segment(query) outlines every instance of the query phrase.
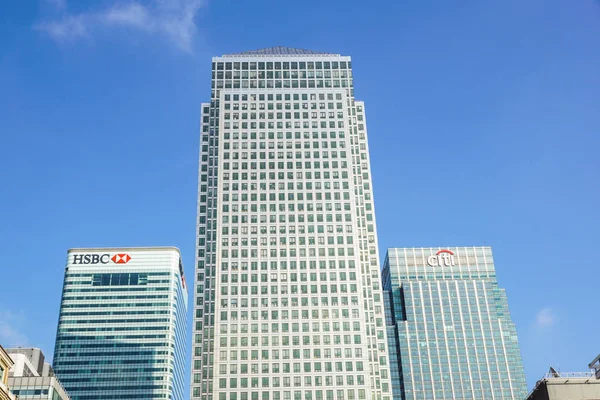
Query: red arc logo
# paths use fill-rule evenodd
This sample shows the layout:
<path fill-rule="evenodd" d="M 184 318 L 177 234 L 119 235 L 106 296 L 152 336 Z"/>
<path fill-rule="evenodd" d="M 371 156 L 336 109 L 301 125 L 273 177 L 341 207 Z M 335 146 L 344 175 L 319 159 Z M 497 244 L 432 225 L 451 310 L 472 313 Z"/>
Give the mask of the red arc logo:
<path fill-rule="evenodd" d="M 130 262 L 131 258 L 128 254 L 124 253 L 120 254 L 116 254 L 111 257 L 111 259 L 114 263 L 119 264 L 126 264 L 129 260 Z"/>

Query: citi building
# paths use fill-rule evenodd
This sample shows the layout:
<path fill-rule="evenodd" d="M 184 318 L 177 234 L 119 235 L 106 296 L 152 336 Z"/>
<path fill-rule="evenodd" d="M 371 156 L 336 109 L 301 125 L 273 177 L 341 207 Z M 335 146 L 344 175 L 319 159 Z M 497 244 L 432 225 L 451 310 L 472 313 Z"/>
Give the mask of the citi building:
<path fill-rule="evenodd" d="M 449 248 L 389 248 L 383 269 L 384 291 L 387 295 L 386 308 L 389 345 L 395 398 L 405 400 L 435 399 L 446 400 L 453 399 L 476 400 L 484 399 L 507 400 L 523 400 L 527 394 L 525 378 L 515 326 L 511 319 L 505 290 L 498 285 L 491 247 L 453 247 Z"/>
<path fill-rule="evenodd" d="M 184 374 L 186 330 L 187 291 L 179 249 L 171 247 L 135 248 L 72 249 L 68 251 L 54 357 L 54 371 L 73 400 L 128 399 L 165 399 L 184 400 Z"/>

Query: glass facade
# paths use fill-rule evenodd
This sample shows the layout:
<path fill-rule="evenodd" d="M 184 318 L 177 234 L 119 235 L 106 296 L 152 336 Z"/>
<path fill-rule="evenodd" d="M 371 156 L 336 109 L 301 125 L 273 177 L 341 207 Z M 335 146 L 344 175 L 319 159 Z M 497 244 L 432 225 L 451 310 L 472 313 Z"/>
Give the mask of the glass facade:
<path fill-rule="evenodd" d="M 213 58 L 211 102 L 202 105 L 198 198 L 196 277 L 191 387 L 192 398 L 207 400 L 276 400 L 391 399 L 388 357 L 366 128 L 364 104 L 354 99 L 351 57 L 285 48 L 274 48 Z"/>
<path fill-rule="evenodd" d="M 515 326 L 510 317 L 505 290 L 498 287 L 491 247 L 461 247 L 448 249 L 434 248 L 406 248 L 388 249 L 383 272 L 384 288 L 392 300 L 387 304 L 388 328 L 397 331 L 397 353 L 399 377 L 393 384 L 395 397 L 405 400 L 430 399 L 461 399 L 478 400 L 482 399 L 513 400 L 524 399 L 527 394 L 525 378 Z"/>
<path fill-rule="evenodd" d="M 187 293 L 179 249 L 162 248 L 100 249 L 72 249 L 68 253 L 54 357 L 54 371 L 73 400 L 128 399 L 165 399 L 184 400 L 184 366 L 185 360 Z"/>

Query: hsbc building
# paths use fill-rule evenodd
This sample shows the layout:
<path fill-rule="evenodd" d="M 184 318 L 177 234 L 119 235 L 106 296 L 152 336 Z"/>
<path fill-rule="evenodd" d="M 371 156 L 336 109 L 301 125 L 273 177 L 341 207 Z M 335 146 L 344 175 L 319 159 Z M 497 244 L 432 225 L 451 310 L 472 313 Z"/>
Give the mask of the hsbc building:
<path fill-rule="evenodd" d="M 179 249 L 172 247 L 154 247 L 150 248 L 104 248 L 72 249 L 68 251 L 54 357 L 54 370 L 73 400 L 99 398 L 184 399 L 184 370 L 186 351 L 187 288 Z"/>
<path fill-rule="evenodd" d="M 97 253 L 93 253 L 91 254 L 73 254 L 73 264 L 107 264 L 111 261 L 116 264 L 126 264 L 131 258 L 130 254 L 124 253 L 116 253 L 112 255 L 108 253 L 101 254 Z"/>

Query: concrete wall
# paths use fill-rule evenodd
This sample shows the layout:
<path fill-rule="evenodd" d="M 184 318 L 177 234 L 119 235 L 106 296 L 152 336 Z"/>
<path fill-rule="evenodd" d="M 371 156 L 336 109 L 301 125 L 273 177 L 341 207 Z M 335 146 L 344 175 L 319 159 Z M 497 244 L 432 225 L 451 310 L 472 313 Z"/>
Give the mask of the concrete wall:
<path fill-rule="evenodd" d="M 530 395 L 527 400 L 600 400 L 600 381 L 592 377 L 588 378 L 557 378 L 547 379 L 539 383 Z"/>
<path fill-rule="evenodd" d="M 547 387 L 550 400 L 596 400 L 600 399 L 600 381 L 596 380 L 590 380 L 589 383 L 565 383 L 557 384 L 549 383 Z"/>

